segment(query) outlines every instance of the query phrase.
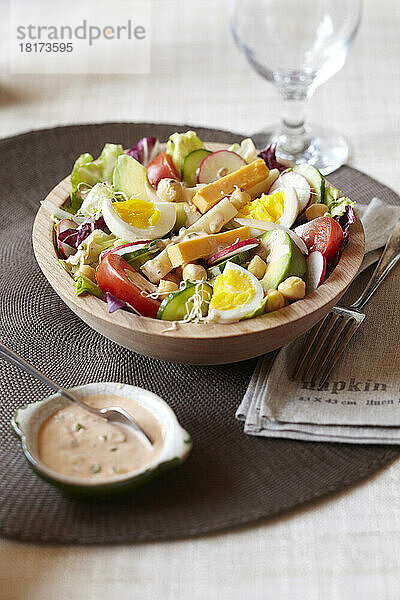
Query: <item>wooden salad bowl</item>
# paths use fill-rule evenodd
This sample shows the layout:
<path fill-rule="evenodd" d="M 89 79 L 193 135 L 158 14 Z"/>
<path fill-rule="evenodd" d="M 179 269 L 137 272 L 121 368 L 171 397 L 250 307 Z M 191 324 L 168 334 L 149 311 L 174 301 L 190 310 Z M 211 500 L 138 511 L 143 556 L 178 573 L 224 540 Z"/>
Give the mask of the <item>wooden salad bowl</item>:
<path fill-rule="evenodd" d="M 342 296 L 358 272 L 364 255 L 364 231 L 359 217 L 351 227 L 349 241 L 335 269 L 319 288 L 304 298 L 277 311 L 258 317 L 231 324 L 178 324 L 176 329 L 171 329 L 171 322 L 139 316 L 122 310 L 109 314 L 106 303 L 92 295 L 76 296 L 72 280 L 59 261 L 54 239 L 54 228 L 48 212 L 42 206 L 38 211 L 33 228 L 33 246 L 36 259 L 47 280 L 66 305 L 87 324 L 95 330 L 118 344 L 141 354 L 166 361 L 202 365 L 223 364 L 245 360 L 262 355 L 286 344 L 303 334 L 323 318 Z M 69 175 L 53 189 L 46 198 L 59 208 L 66 202 L 71 190 Z M 207 147 L 214 150 L 228 147 L 222 144 L 208 143 Z"/>

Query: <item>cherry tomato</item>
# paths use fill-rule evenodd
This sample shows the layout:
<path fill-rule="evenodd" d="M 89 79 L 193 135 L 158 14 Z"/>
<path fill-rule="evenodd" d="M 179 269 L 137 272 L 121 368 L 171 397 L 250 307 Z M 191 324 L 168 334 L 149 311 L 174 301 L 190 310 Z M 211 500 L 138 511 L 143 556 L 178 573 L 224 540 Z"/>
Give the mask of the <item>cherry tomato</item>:
<path fill-rule="evenodd" d="M 169 178 L 174 179 L 179 181 L 180 177 L 173 163 L 171 156 L 165 152 L 161 152 L 148 164 L 146 168 L 149 181 L 156 189 L 160 180 L 165 178 Z"/>
<path fill-rule="evenodd" d="M 152 291 L 150 285 L 145 278 L 138 273 L 122 256 L 115 254 L 109 254 L 103 258 L 96 271 L 96 279 L 99 286 L 103 293 L 108 292 L 118 299 L 128 303 L 140 313 L 141 315 L 156 318 L 158 309 L 160 305 L 159 301 L 141 294 L 142 291 L 149 293 Z"/>
<path fill-rule="evenodd" d="M 302 238 L 306 244 L 309 251 L 317 251 L 321 252 L 327 261 L 332 260 L 336 254 L 340 246 L 343 236 L 343 232 L 340 226 L 336 220 L 329 216 L 322 216 L 324 217 L 319 217 L 305 224 L 301 234 Z"/>

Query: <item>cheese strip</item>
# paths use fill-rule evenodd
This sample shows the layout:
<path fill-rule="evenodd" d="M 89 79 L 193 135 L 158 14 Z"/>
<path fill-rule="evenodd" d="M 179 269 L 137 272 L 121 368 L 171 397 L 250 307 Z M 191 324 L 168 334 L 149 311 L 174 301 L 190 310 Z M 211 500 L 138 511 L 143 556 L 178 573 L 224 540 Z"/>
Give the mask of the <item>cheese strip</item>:
<path fill-rule="evenodd" d="M 259 183 L 251 187 L 250 189 L 246 190 L 250 195 L 252 199 L 259 198 L 263 193 L 267 193 L 270 188 L 275 181 L 278 177 L 280 173 L 279 173 L 278 169 L 273 169 L 269 171 L 268 177 Z"/>
<path fill-rule="evenodd" d="M 249 235 L 249 230 L 247 226 L 236 229 L 227 231 L 221 233 L 197 237 L 174 244 L 167 247 L 167 252 L 172 265 L 175 268 L 185 263 L 189 263 L 195 260 L 208 257 L 238 241 L 248 239 Z"/>
<path fill-rule="evenodd" d="M 198 191 L 193 198 L 193 204 L 204 214 L 224 197 L 232 194 L 236 187 L 248 192 L 254 198 L 263 191 L 263 182 L 267 180 L 269 174 L 269 170 L 262 158 L 242 167 L 236 171 L 205 186 Z"/>
<path fill-rule="evenodd" d="M 162 252 L 152 259 L 147 261 L 142 265 L 141 270 L 152 283 L 159 283 L 159 281 L 173 269 L 170 259 L 167 252 L 167 247 Z"/>
<path fill-rule="evenodd" d="M 225 198 L 204 215 L 203 215 L 186 230 L 183 236 L 177 238 L 178 241 L 191 232 L 204 232 L 210 234 L 216 233 L 233 218 L 237 215 L 238 211 L 236 207 L 229 201 L 229 198 Z M 154 258 L 147 261 L 141 268 L 142 272 L 154 283 L 158 283 L 161 279 L 173 269 L 172 265 L 167 252 L 167 247 L 161 253 Z"/>
<path fill-rule="evenodd" d="M 200 232 L 202 231 L 211 234 L 218 233 L 222 228 L 227 223 L 237 215 L 238 209 L 230 202 L 229 198 L 225 198 L 204 215 L 203 215 L 188 228 L 188 232 Z"/>

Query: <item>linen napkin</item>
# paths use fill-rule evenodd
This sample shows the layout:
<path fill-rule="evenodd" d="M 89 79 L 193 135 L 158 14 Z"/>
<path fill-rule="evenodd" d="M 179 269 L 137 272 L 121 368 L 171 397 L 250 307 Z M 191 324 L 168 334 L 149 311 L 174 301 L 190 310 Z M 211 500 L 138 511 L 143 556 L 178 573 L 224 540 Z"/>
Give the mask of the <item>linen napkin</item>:
<path fill-rule="evenodd" d="M 364 309 L 366 318 L 337 363 L 323 389 L 319 390 L 308 383 L 291 381 L 289 377 L 295 365 L 306 338 L 307 334 L 284 347 L 259 359 L 246 393 L 235 416 L 244 422 L 245 434 L 315 441 L 382 444 L 400 444 L 400 305 L 398 298 L 400 287 L 400 268 L 395 268 Z M 400 216 L 400 207 L 387 205 L 375 197 L 368 206 L 357 206 L 366 234 L 366 252 L 360 272 L 378 259 L 383 246 Z M 362 291 L 362 282 L 355 282 L 358 294 Z"/>

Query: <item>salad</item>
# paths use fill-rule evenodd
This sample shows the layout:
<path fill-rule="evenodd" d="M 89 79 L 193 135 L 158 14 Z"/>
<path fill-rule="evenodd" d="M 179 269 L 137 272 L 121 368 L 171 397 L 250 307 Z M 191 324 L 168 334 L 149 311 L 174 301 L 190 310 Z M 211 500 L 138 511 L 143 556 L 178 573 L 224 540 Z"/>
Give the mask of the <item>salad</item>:
<path fill-rule="evenodd" d="M 171 135 L 165 147 L 154 137 L 144 138 L 126 152 L 121 145 L 107 143 L 97 161 L 89 154 L 82 154 L 76 161 L 71 174 L 72 191 L 63 208 L 54 207 L 47 199 L 43 203 L 54 221 L 55 239 L 60 261 L 71 277 L 77 295 L 92 294 L 107 302 L 109 313 L 121 308 L 146 317 L 179 323 L 230 323 L 272 312 L 300 299 L 317 288 L 334 267 L 348 239 L 350 226 L 355 219 L 352 201 L 326 182 L 317 169 L 311 165 L 299 164 L 290 169 L 278 162 L 273 145 L 258 153 L 251 139 L 246 139 L 227 148 L 215 151 L 208 149 L 193 130 Z"/>

